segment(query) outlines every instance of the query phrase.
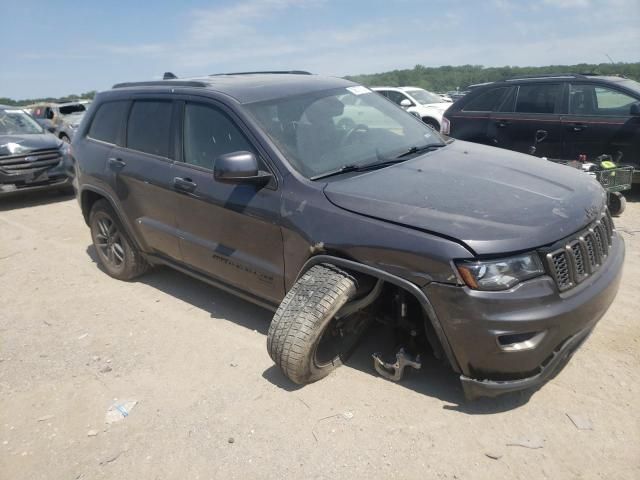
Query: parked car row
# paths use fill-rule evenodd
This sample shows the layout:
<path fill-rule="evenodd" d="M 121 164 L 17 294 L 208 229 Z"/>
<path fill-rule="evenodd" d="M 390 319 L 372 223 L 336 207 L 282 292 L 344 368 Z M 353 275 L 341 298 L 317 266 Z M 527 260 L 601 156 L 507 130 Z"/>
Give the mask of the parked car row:
<path fill-rule="evenodd" d="M 48 132 L 25 111 L 19 108 L 0 105 L 0 196 L 26 190 L 54 189 L 66 192 L 71 190 L 71 179 L 68 175 L 68 145 L 52 134 Z"/>
<path fill-rule="evenodd" d="M 636 169 L 635 182 L 640 182 L 640 83 L 626 78 L 589 75 L 565 74 L 517 78 L 475 86 L 465 97 L 453 103 L 445 113 L 441 132 L 454 138 L 498 147 L 525 153 L 530 149 L 537 132 L 544 132 L 545 140 L 537 145 L 538 154 L 553 159 L 576 160 L 582 158 L 590 162 L 605 153 L 622 159 L 623 163 L 631 165 Z"/>
<path fill-rule="evenodd" d="M 34 104 L 26 108 L 41 126 L 65 142 L 70 143 L 90 103 L 89 99 L 80 101 L 61 103 L 50 103 Z"/>

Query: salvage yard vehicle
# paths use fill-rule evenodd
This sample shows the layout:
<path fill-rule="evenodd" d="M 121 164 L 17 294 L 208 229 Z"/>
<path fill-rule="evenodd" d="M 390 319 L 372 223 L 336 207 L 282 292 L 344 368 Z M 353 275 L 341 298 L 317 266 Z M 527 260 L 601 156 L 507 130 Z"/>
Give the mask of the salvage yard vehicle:
<path fill-rule="evenodd" d="M 86 100 L 72 102 L 35 104 L 31 108 L 32 114 L 41 125 L 62 140 L 68 143 L 70 143 L 88 107 L 89 102 Z"/>
<path fill-rule="evenodd" d="M 63 142 L 44 130 L 30 115 L 20 108 L 0 105 L 0 196 L 17 192 L 49 189 L 56 190 L 66 193 L 72 190 L 71 179 L 67 175 L 68 147 Z"/>
<path fill-rule="evenodd" d="M 419 368 L 422 356 L 430 352 L 458 374 L 469 399 L 538 387 L 560 370 L 602 317 L 618 292 L 625 249 L 605 205 L 605 191 L 592 177 L 561 165 L 501 149 L 442 138 L 436 131 L 369 89 L 346 80 L 292 72 L 250 73 L 118 84 L 97 96 L 73 143 L 79 203 L 103 269 L 114 278 L 130 281 L 154 265 L 166 265 L 275 311 L 267 337 L 267 351 L 284 374 L 299 385 L 321 379 L 343 363 L 373 320 L 393 325 L 403 346 L 393 364 L 374 354 L 375 369 L 388 378 L 399 379 L 405 366 Z M 356 117 L 345 123 L 349 111 Z"/>
<path fill-rule="evenodd" d="M 451 106 L 451 101 L 446 101 L 439 95 L 426 91 L 420 87 L 374 87 L 371 89 L 386 97 L 390 100 L 421 119 L 428 125 L 429 125 L 439 132 L 444 112 Z"/>
<path fill-rule="evenodd" d="M 526 153 L 537 130 L 546 132 L 546 139 L 539 147 L 539 155 L 554 159 L 575 160 L 582 156 L 591 162 L 601 155 L 606 154 L 622 159 L 622 163 L 635 168 L 634 183 L 640 182 L 640 83 L 623 77 L 580 74 L 556 74 L 519 77 L 475 86 L 467 95 L 453 104 L 445 113 L 441 132 L 454 138 L 500 147 Z"/>

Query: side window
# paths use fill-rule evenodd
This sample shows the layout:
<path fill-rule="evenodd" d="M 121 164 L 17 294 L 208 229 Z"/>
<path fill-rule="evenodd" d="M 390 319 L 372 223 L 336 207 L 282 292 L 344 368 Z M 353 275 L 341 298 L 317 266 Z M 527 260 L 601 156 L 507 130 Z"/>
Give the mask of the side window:
<path fill-rule="evenodd" d="M 171 131 L 172 103 L 169 101 L 153 101 L 142 100 L 134 102 L 128 121 L 127 132 L 127 148 L 159 156 L 169 157 L 169 143 Z"/>
<path fill-rule="evenodd" d="M 44 108 L 41 106 L 35 106 L 32 111 L 32 115 L 36 118 L 44 118 Z"/>
<path fill-rule="evenodd" d="M 98 140 L 113 144 L 121 145 L 122 143 L 120 136 L 121 128 L 124 121 L 128 105 L 128 101 L 115 101 L 101 104 L 92 121 L 88 134 L 89 137 Z"/>
<path fill-rule="evenodd" d="M 495 110 L 499 107 L 508 87 L 501 87 L 499 88 L 494 88 L 479 94 L 478 96 L 470 100 L 467 104 L 463 106 L 462 111 L 479 112 L 490 112 Z"/>
<path fill-rule="evenodd" d="M 394 102 L 395 103 L 399 105 L 401 104 L 402 100 L 409 99 L 403 93 L 395 91 L 388 91 L 388 98 Z"/>
<path fill-rule="evenodd" d="M 596 115 L 629 115 L 631 105 L 639 101 L 631 96 L 609 88 L 598 86 L 594 88 L 595 92 L 596 107 L 595 112 Z"/>
<path fill-rule="evenodd" d="M 184 122 L 184 162 L 213 170 L 214 160 L 221 155 L 238 151 L 255 151 L 247 139 L 229 117 L 219 110 L 210 106 L 189 103 L 185 105 Z"/>
<path fill-rule="evenodd" d="M 521 85 L 519 88 L 516 103 L 516 112 L 525 113 L 529 113 L 550 114 L 555 112 L 561 101 L 562 93 L 562 84 L 553 84 L 539 83 L 541 84 Z"/>

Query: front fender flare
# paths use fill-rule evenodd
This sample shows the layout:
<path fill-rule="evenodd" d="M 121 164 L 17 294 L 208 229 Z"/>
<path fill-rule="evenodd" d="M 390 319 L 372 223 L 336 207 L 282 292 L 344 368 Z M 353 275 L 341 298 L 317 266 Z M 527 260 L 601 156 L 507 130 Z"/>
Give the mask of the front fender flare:
<path fill-rule="evenodd" d="M 308 259 L 302 267 L 296 279 L 300 278 L 305 272 L 315 265 L 322 263 L 327 263 L 350 270 L 366 274 L 402 288 L 415 297 L 425 311 L 439 340 L 443 350 L 451 367 L 455 372 L 460 373 L 460 369 L 454 355 L 441 324 L 431 303 L 423 291 L 414 284 L 406 280 L 379 269 L 354 261 L 330 255 L 317 255 Z"/>

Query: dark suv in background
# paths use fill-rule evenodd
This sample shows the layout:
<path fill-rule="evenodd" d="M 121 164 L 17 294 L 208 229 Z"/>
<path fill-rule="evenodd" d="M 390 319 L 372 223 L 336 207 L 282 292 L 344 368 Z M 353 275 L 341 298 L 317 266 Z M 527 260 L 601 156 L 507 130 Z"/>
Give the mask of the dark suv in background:
<path fill-rule="evenodd" d="M 120 84 L 98 95 L 73 140 L 79 201 L 100 262 L 107 274 L 125 281 L 136 277 L 153 265 L 167 265 L 275 311 L 268 333 L 267 350 L 284 374 L 297 384 L 318 380 L 342 363 L 373 318 L 395 327 L 402 348 L 397 365 L 375 357 L 381 372 L 398 379 L 405 361 L 417 366 L 415 355 L 426 348 L 459 374 L 467 396 L 491 395 L 538 386 L 557 372 L 593 329 L 616 295 L 624 257 L 624 244 L 613 225 L 601 186 L 588 175 L 534 157 L 444 138 L 420 120 L 366 87 L 341 79 L 302 74 L 270 72 Z"/>
<path fill-rule="evenodd" d="M 640 181 L 640 83 L 621 77 L 567 74 L 548 76 L 522 77 L 476 86 L 464 97 L 456 102 L 446 111 L 441 132 L 455 138 L 490 145 L 526 153 L 532 145 L 538 130 L 543 130 L 547 135 L 544 141 L 537 146 L 537 155 L 556 159 L 577 160 L 580 155 L 586 155 L 590 162 L 603 153 L 615 156 L 619 151 L 623 154 L 622 163 L 635 166 L 636 171 L 635 182 Z"/>

